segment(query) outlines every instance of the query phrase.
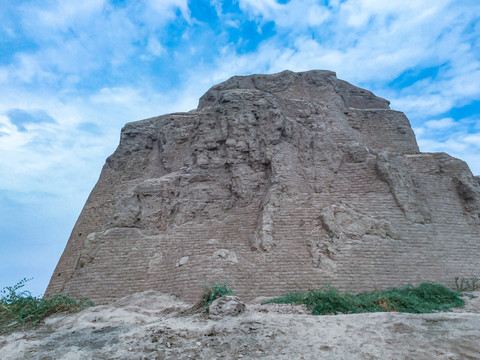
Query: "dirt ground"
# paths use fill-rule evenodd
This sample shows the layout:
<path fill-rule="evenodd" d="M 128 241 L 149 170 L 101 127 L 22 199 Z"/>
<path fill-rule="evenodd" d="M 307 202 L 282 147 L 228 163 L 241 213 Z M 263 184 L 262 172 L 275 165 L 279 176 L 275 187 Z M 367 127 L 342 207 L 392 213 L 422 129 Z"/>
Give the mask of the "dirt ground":
<path fill-rule="evenodd" d="M 261 305 L 262 298 L 247 304 L 247 310 L 238 316 L 210 317 L 205 313 L 188 313 L 191 305 L 152 290 L 123 298 L 111 304 L 89 308 L 77 314 L 52 316 L 34 329 L 18 331 L 0 336 L 0 359 L 165 359 L 349 359 L 480 359 L 480 292 L 473 293 L 474 299 L 466 298 L 466 307 L 452 312 L 429 314 L 379 313 L 326 316 L 312 316 L 301 306 L 271 304 Z"/>

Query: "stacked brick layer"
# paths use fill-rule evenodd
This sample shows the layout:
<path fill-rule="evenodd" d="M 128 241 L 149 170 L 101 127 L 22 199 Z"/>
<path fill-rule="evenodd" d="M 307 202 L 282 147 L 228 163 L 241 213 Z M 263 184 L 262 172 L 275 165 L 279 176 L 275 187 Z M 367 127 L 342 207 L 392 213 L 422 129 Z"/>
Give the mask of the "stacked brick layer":
<path fill-rule="evenodd" d="M 330 71 L 311 71 L 303 73 L 284 72 L 279 74 L 235 77 L 210 89 L 201 99 L 197 110 L 186 113 L 177 113 L 127 124 L 123 129 L 119 147 L 107 160 L 101 175 L 78 220 L 45 294 L 66 293 L 103 303 L 141 290 L 156 289 L 190 300 L 198 299 L 204 282 L 228 280 L 239 295 L 246 299 L 331 284 L 345 290 L 356 292 L 429 280 L 453 286 L 454 278 L 480 275 L 480 183 L 464 163 L 445 154 L 420 153 L 408 120 L 403 113 L 389 109 L 389 102 L 339 79 Z"/>

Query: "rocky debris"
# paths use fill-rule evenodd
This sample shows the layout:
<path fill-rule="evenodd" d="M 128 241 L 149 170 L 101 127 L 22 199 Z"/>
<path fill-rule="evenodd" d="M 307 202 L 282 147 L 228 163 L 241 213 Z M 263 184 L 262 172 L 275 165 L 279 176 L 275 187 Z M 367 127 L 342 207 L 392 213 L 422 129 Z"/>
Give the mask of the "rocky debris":
<path fill-rule="evenodd" d="M 464 162 L 444 154 L 421 153 L 406 115 L 390 109 L 388 101 L 339 79 L 331 71 L 312 71 L 297 73 L 287 71 L 270 75 L 236 76 L 211 88 L 200 99 L 198 108 L 187 113 L 175 113 L 126 124 L 122 130 L 119 147 L 107 160 L 98 182 L 86 203 L 51 279 L 46 294 L 66 293 L 104 303 L 142 290 L 155 289 L 192 301 L 200 296 L 202 283 L 227 280 L 244 300 L 330 284 L 342 290 L 358 292 L 430 280 L 454 288 L 454 277 L 480 275 L 480 183 Z"/>
<path fill-rule="evenodd" d="M 233 316 L 237 316 L 243 312 L 244 312 L 246 308 L 245 304 L 240 301 L 239 297 L 230 295 L 226 295 L 219 298 L 213 301 L 208 308 L 208 312 L 210 316 L 214 317 Z"/>
<path fill-rule="evenodd" d="M 479 291 L 475 292 L 473 298 L 466 297 L 466 308 L 454 312 L 427 314 L 377 313 L 329 316 L 316 316 L 299 313 L 296 306 L 276 304 L 260 305 L 261 298 L 246 305 L 247 310 L 236 316 L 219 317 L 214 319 L 201 314 L 185 316 L 182 312 L 188 305 L 170 296 L 152 290 L 120 299 L 109 305 L 88 308 L 76 314 L 52 316 L 39 326 L 33 329 L 0 335 L 0 356 L 1 360 L 38 359 L 224 359 L 386 359 L 480 359 L 480 334 Z"/>
<path fill-rule="evenodd" d="M 303 304 L 298 305 L 288 304 L 281 304 L 273 303 L 263 304 L 272 298 L 266 297 L 257 297 L 251 301 L 248 305 L 248 310 L 250 311 L 267 313 L 290 314 L 299 314 L 304 315 L 311 314 L 307 307 Z"/>

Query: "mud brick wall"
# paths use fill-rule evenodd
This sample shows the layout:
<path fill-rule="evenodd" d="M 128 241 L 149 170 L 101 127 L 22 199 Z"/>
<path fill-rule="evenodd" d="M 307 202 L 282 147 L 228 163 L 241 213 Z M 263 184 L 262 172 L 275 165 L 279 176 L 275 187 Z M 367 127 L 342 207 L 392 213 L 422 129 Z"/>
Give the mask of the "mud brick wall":
<path fill-rule="evenodd" d="M 46 294 L 66 293 L 104 303 L 138 291 L 155 289 L 191 300 L 199 299 L 203 282 L 228 280 L 240 296 L 247 300 L 259 296 L 274 296 L 284 292 L 330 284 L 349 291 L 357 292 L 425 281 L 433 281 L 454 287 L 454 277 L 480 276 L 480 185 L 464 162 L 444 154 L 421 154 L 408 120 L 403 113 L 389 109 L 388 101 L 336 78 L 334 72 L 318 71 L 295 73 L 286 71 L 278 74 L 235 77 L 210 89 L 200 100 L 198 109 L 187 113 L 176 113 L 127 124 L 122 131 L 119 147 L 107 160 L 99 180 L 82 211 L 50 282 Z"/>

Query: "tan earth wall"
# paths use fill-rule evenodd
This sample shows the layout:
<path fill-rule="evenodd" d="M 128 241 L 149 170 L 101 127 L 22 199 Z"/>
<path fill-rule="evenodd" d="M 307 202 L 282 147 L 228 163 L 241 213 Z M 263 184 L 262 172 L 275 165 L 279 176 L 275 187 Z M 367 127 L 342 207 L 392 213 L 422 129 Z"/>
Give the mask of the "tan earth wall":
<path fill-rule="evenodd" d="M 388 101 L 338 79 L 332 71 L 296 73 L 286 71 L 278 74 L 235 77 L 210 89 L 201 99 L 197 111 L 167 115 L 128 124 L 123 128 L 119 148 L 107 160 L 101 175 L 80 216 L 50 282 L 46 294 L 66 293 L 104 303 L 138 291 L 155 289 L 190 300 L 199 299 L 204 282 L 227 280 L 245 300 L 260 296 L 274 296 L 292 290 L 315 288 L 329 284 L 352 293 L 424 281 L 435 281 L 454 288 L 454 277 L 480 276 L 480 183 L 465 163 L 444 153 L 430 154 L 420 153 L 408 120 L 402 112 L 390 110 Z"/>

